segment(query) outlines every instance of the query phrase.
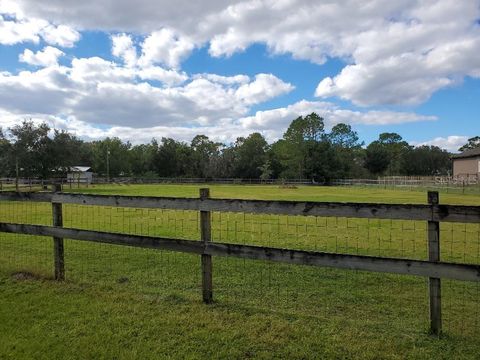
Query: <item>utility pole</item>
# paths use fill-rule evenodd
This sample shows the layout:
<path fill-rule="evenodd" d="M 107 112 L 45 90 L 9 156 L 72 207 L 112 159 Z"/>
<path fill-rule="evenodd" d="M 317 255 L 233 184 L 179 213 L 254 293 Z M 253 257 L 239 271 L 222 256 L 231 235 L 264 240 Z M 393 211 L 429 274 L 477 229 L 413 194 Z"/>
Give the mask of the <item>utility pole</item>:
<path fill-rule="evenodd" d="M 16 162 L 16 175 L 15 184 L 16 192 L 20 191 L 19 190 L 19 167 L 18 156 L 17 154 L 15 158 Z"/>
<path fill-rule="evenodd" d="M 107 144 L 106 162 L 107 168 L 107 183 L 111 182 L 110 181 L 109 168 L 109 158 L 110 152 Z"/>

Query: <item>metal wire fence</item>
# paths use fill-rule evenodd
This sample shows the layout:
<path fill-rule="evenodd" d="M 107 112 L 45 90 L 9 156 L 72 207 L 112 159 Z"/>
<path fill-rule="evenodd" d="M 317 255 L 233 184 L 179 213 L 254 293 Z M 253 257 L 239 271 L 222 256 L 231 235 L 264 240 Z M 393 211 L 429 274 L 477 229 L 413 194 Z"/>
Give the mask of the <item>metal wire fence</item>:
<path fill-rule="evenodd" d="M 281 312 L 295 318 L 312 317 L 320 320 L 337 321 L 345 326 L 351 321 L 363 320 L 366 327 L 374 327 L 386 322 L 403 329 L 428 329 L 428 279 L 416 276 L 388 274 L 274 263 L 268 261 L 218 257 L 214 257 L 215 278 L 215 301 L 226 306 L 240 306 L 257 311 Z M 251 245 L 345 254 L 379 256 L 424 260 L 428 258 L 426 221 L 368 219 L 329 217 L 275 215 L 213 211 L 211 221 L 213 242 Z M 96 286 L 109 291 L 128 291 L 152 300 L 159 296 L 196 301 L 201 287 L 200 258 L 196 255 L 65 239 L 66 280 L 86 286 Z M 199 211 L 134 208 L 63 204 L 63 227 L 69 228 L 200 241 L 200 218 Z M 52 239 L 48 237 L 0 233 L 0 269 L 4 272 L 50 278 L 53 260 Z M 454 336 L 463 336 L 477 339 L 480 331 L 480 283 L 445 280 L 442 287 L 444 330 Z M 459 263 L 480 264 L 480 223 L 441 223 L 441 260 Z M 51 203 L 19 201 L 1 201 L 0 206 L 0 222 L 42 225 L 53 224 Z"/>

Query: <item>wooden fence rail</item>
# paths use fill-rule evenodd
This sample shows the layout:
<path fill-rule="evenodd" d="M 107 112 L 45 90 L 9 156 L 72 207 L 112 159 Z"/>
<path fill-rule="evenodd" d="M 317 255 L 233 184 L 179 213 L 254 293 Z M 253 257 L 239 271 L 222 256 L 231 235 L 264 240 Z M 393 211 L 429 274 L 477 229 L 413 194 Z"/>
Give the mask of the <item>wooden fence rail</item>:
<path fill-rule="evenodd" d="M 200 198 L 191 198 L 116 196 L 73 194 L 63 193 L 57 190 L 52 193 L 41 192 L 35 193 L 0 192 L 0 201 L 31 201 L 52 203 L 53 219 L 53 226 L 5 223 L 0 222 L 0 232 L 53 237 L 54 243 L 54 251 L 55 279 L 64 280 L 64 264 L 63 239 L 70 239 L 147 248 L 167 250 L 197 254 L 201 256 L 203 302 L 210 304 L 213 300 L 213 273 L 212 256 L 222 256 L 296 264 L 420 276 L 429 277 L 430 323 L 431 332 L 436 335 L 441 334 L 441 278 L 480 282 L 480 265 L 442 262 L 440 258 L 440 222 L 480 223 L 480 206 L 439 205 L 438 192 L 428 192 L 428 205 L 348 203 L 250 200 L 230 199 L 214 199 L 210 198 L 208 189 L 200 189 Z M 211 242 L 211 211 L 305 216 L 416 220 L 427 221 L 428 227 L 427 237 L 429 253 L 428 260 L 420 260 L 296 250 L 257 246 Z M 98 206 L 147 208 L 199 211 L 201 240 L 184 240 L 160 237 L 144 236 L 76 229 L 63 227 L 62 216 L 62 204 L 74 204 Z"/>
<path fill-rule="evenodd" d="M 0 201 L 25 201 L 115 207 L 146 208 L 219 212 L 237 212 L 257 214 L 272 214 L 277 215 L 360 218 L 379 219 L 412 220 L 470 223 L 480 223 L 480 206 L 447 205 L 433 204 L 427 205 L 415 204 L 357 203 L 329 202 L 281 201 L 228 199 L 157 197 L 100 195 L 38 192 L 34 193 L 20 192 L 0 192 Z"/>

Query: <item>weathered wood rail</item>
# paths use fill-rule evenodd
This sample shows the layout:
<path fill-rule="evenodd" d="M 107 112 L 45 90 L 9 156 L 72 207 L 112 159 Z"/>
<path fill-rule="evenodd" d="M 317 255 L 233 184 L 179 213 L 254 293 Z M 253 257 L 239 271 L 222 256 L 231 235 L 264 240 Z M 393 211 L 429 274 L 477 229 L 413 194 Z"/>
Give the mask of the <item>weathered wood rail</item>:
<path fill-rule="evenodd" d="M 284 201 L 228 199 L 159 197 L 97 195 L 85 194 L 35 192 L 31 193 L 25 192 L 0 192 L 0 201 L 25 201 L 115 207 L 168 209 L 174 210 L 210 211 L 223 212 L 239 212 L 256 214 L 295 215 L 326 217 L 338 217 L 407 220 L 439 221 L 444 222 L 475 223 L 480 223 L 480 206 L 446 205 L 434 204 L 430 205 L 416 204 L 361 203 Z"/>
<path fill-rule="evenodd" d="M 231 199 L 213 199 L 209 197 L 208 189 L 201 189 L 199 198 L 149 197 L 93 195 L 63 193 L 57 190 L 52 193 L 42 192 L 32 193 L 0 192 L 0 201 L 19 201 L 48 202 L 52 204 L 53 218 L 53 226 L 5 223 L 0 223 L 0 232 L 53 237 L 54 243 L 54 251 L 55 279 L 64 280 L 64 265 L 63 238 L 103 243 L 183 252 L 201 255 L 202 281 L 202 292 L 204 303 L 213 302 L 213 275 L 212 256 L 222 256 L 296 264 L 429 277 L 430 316 L 431 332 L 437 335 L 441 334 L 441 278 L 449 279 L 480 282 L 480 265 L 442 262 L 440 258 L 440 222 L 480 223 L 480 206 L 440 205 L 437 192 L 428 192 L 428 205 L 318 202 L 249 200 Z M 409 220 L 426 221 L 428 225 L 427 239 L 429 251 L 429 260 L 405 259 L 296 250 L 257 246 L 211 242 L 211 211 L 222 212 L 235 212 L 284 215 Z M 201 241 L 124 234 L 67 228 L 63 228 L 62 215 L 62 204 L 71 204 L 114 207 L 126 207 L 200 211 Z"/>

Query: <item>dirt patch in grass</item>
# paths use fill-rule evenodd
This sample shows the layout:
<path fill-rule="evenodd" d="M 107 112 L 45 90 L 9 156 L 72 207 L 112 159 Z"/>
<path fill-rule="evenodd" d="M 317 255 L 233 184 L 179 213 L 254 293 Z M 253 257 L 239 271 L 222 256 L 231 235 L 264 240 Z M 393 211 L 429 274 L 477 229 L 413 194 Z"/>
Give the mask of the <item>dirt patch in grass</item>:
<path fill-rule="evenodd" d="M 11 274 L 11 278 L 16 281 L 26 281 L 39 280 L 43 279 L 40 275 L 36 274 L 26 271 L 18 271 L 20 272 L 15 272 Z"/>
<path fill-rule="evenodd" d="M 283 184 L 278 187 L 281 189 L 297 189 L 299 188 L 295 185 L 291 184 Z"/>

